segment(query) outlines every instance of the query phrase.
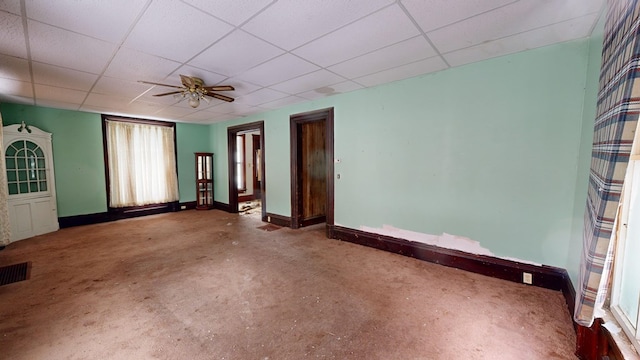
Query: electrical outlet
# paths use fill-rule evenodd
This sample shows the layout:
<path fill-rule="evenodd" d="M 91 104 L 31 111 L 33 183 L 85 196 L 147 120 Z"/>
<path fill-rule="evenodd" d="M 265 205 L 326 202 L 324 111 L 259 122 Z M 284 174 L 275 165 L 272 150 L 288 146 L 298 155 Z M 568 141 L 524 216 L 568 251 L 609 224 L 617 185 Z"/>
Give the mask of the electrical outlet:
<path fill-rule="evenodd" d="M 528 284 L 532 284 L 533 280 L 532 274 L 531 273 L 523 272 L 523 283 Z"/>
<path fill-rule="evenodd" d="M 271 222 L 271 217 L 269 216 L 267 216 L 267 222 L 271 223 L 269 222 Z"/>
<path fill-rule="evenodd" d="M 185 210 L 186 209 L 186 205 L 181 205 L 180 208 L 181 210 Z"/>

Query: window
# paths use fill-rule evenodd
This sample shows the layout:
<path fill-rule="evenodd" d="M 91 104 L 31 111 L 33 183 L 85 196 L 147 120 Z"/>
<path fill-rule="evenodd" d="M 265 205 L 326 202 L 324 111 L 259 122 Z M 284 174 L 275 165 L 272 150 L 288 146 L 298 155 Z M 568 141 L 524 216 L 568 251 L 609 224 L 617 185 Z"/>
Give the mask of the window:
<path fill-rule="evenodd" d="M 246 180 L 245 161 L 246 157 L 245 150 L 245 135 L 243 134 L 241 135 L 237 135 L 236 140 L 236 181 L 237 189 L 241 192 L 246 192 Z"/>
<path fill-rule="evenodd" d="M 8 146 L 5 156 L 7 172 L 8 191 L 9 195 L 15 195 L 47 191 L 47 173 L 45 157 L 43 150 L 36 143 L 26 140 L 18 140 Z"/>
<path fill-rule="evenodd" d="M 637 260 L 640 253 L 640 144 L 637 131 L 632 153 L 628 166 L 624 184 L 624 188 L 617 220 L 618 237 L 616 247 L 610 309 L 617 321 L 636 348 L 640 352 L 639 310 L 640 300 L 640 261 Z"/>
<path fill-rule="evenodd" d="M 104 117 L 105 146 L 107 157 L 107 161 L 109 208 L 138 207 L 153 204 L 167 203 L 179 200 L 175 154 L 175 124 L 162 122 L 140 121 L 129 119 L 110 117 Z"/>

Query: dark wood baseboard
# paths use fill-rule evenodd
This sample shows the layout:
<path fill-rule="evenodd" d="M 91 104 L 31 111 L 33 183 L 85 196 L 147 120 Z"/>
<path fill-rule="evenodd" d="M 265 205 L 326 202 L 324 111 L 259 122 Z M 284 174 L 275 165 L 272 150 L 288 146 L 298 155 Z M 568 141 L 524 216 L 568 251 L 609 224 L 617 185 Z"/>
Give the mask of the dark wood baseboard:
<path fill-rule="evenodd" d="M 156 208 L 151 208 L 141 209 L 133 211 L 105 212 L 98 213 L 77 215 L 58 218 L 59 226 L 60 228 L 64 228 L 101 223 L 114 221 L 122 219 L 136 217 L 183 210 L 195 209 L 196 203 L 195 201 L 191 202 L 187 202 L 171 205 L 173 206 L 164 206 Z"/>
<path fill-rule="evenodd" d="M 180 203 L 180 210 L 191 210 L 196 208 L 197 204 L 197 202 L 196 201 L 192 201 L 190 202 L 186 202 Z"/>
<path fill-rule="evenodd" d="M 231 213 L 232 212 L 230 207 L 229 204 L 222 203 L 217 201 L 214 201 L 214 207 L 212 208 L 216 209 Z"/>
<path fill-rule="evenodd" d="M 271 223 L 275 225 L 286 227 L 291 227 L 292 225 L 292 221 L 290 217 L 288 217 L 280 215 L 268 213 L 266 213 L 266 214 L 262 219 L 263 222 L 266 222 Z"/>
<path fill-rule="evenodd" d="M 87 225 L 108 222 L 113 220 L 107 212 L 103 212 L 101 213 L 87 214 L 71 216 L 63 217 L 59 217 L 58 220 L 60 228 L 65 228 L 77 226 Z"/>
<path fill-rule="evenodd" d="M 562 290 L 568 275 L 564 269 L 543 265 L 539 266 L 486 256 L 473 254 L 387 236 L 337 226 L 333 226 L 328 232 L 333 238 L 367 246 L 415 258 L 426 261 L 518 283 L 523 283 L 523 273 L 530 273 L 532 277 L 532 285 L 555 290 Z"/>
<path fill-rule="evenodd" d="M 320 215 L 322 216 L 318 216 L 305 219 L 300 221 L 299 226 L 300 227 L 304 227 L 313 225 L 326 222 L 326 216 L 324 215 Z"/>

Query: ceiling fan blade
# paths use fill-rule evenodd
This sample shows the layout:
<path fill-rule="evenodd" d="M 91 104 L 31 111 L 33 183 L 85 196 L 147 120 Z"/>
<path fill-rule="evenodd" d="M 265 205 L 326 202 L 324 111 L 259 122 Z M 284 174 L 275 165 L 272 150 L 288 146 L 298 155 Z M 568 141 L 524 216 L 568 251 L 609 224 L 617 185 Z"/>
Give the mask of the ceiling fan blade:
<path fill-rule="evenodd" d="M 205 95 L 209 96 L 214 97 L 214 98 L 228 102 L 233 102 L 234 100 L 235 99 L 224 95 L 213 93 L 208 93 Z"/>
<path fill-rule="evenodd" d="M 193 79 L 191 77 L 183 75 L 179 75 L 181 79 L 182 84 L 186 87 L 190 89 L 193 88 L 195 88 L 195 83 Z"/>
<path fill-rule="evenodd" d="M 175 94 L 180 94 L 184 92 L 182 91 L 174 91 L 165 93 L 157 94 L 152 95 L 154 96 L 163 96 Z"/>
<path fill-rule="evenodd" d="M 215 91 L 233 91 L 235 90 L 233 86 L 227 85 L 221 85 L 217 86 L 206 86 L 202 88 L 210 92 Z"/>
<path fill-rule="evenodd" d="M 158 83 L 154 82 L 142 81 L 138 81 L 138 82 L 146 84 L 162 86 L 176 88 L 181 89 L 184 87 L 180 86 L 173 85 Z"/>

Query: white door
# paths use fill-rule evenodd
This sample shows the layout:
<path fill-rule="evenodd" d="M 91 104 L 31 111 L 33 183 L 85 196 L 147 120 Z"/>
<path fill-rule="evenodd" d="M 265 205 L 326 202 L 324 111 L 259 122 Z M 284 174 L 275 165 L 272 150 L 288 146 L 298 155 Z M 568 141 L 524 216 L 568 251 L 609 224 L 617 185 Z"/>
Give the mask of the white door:
<path fill-rule="evenodd" d="M 22 125 L 10 125 L 3 128 L 4 145 L 7 173 L 8 199 L 9 215 L 11 226 L 11 242 L 58 230 L 59 226 L 58 221 L 53 166 L 53 158 L 51 142 L 51 134 L 32 126 L 26 127 Z"/>

